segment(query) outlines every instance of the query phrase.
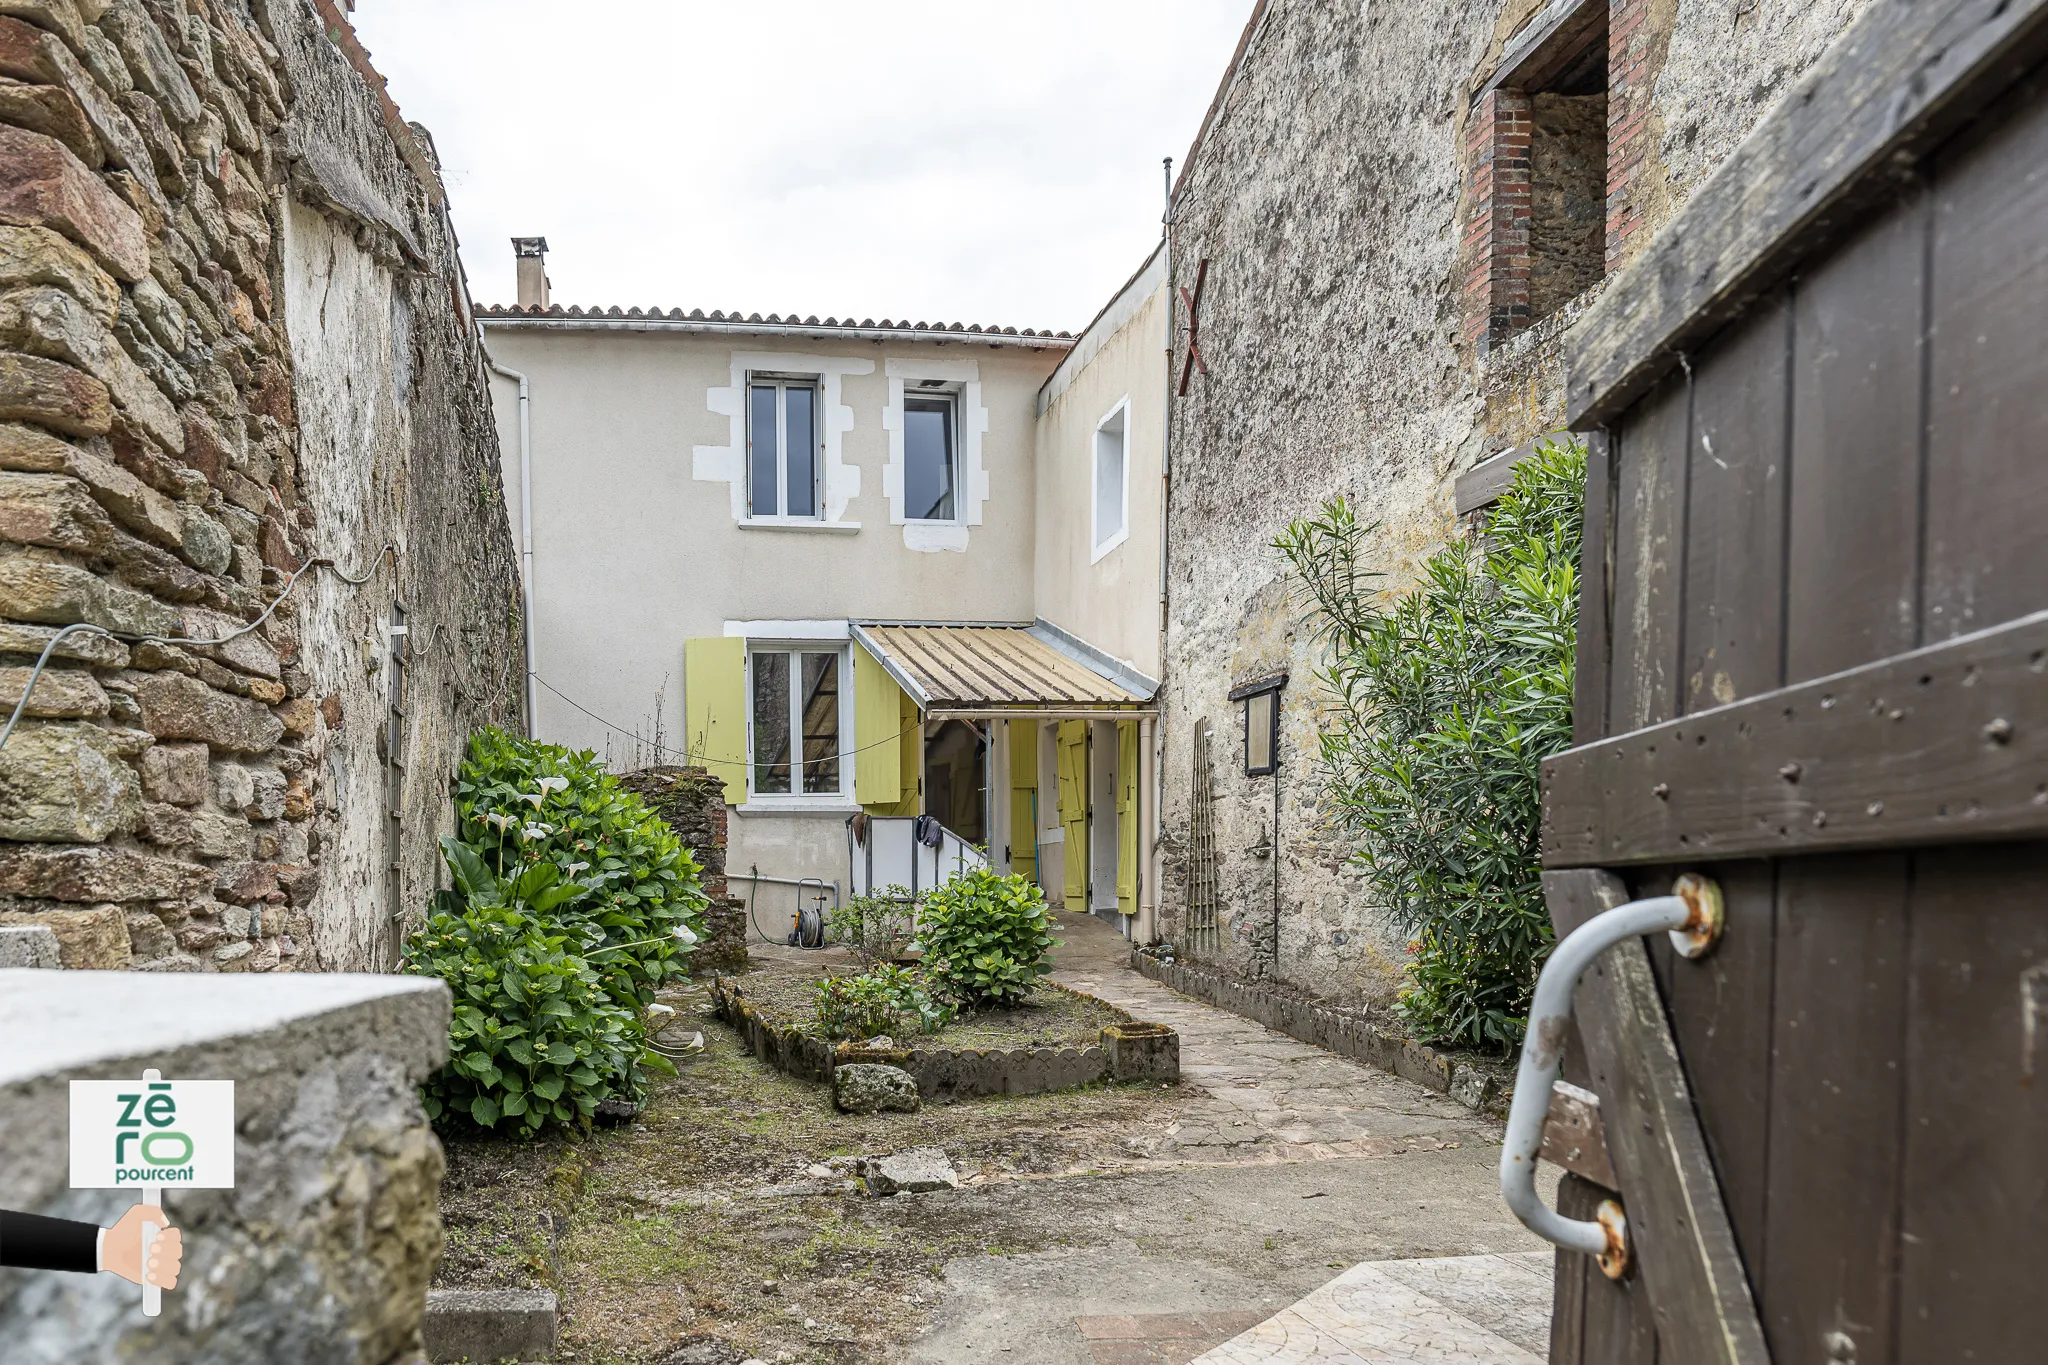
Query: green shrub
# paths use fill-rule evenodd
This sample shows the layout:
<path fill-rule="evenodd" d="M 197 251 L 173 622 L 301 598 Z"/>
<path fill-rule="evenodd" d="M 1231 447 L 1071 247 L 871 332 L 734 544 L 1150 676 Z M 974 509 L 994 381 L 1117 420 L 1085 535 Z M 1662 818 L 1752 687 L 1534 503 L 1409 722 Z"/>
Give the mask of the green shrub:
<path fill-rule="evenodd" d="M 863 1039 L 880 1035 L 908 1032 L 911 1025 L 924 1034 L 936 1033 L 953 1018 L 956 1010 L 934 998 L 917 972 L 893 965 L 881 965 L 861 975 L 830 975 L 816 983 L 815 1015 L 825 1036 L 830 1039 Z"/>
<path fill-rule="evenodd" d="M 473 735 L 455 787 L 460 840 L 475 852 L 490 872 L 501 877 L 516 863 L 546 861 L 587 887 L 587 893 L 553 909 L 551 922 L 580 954 L 591 958 L 614 998 L 637 1009 L 648 1006 L 663 983 L 687 973 L 686 956 L 701 934 L 707 901 L 699 881 L 699 866 L 668 825 L 637 796 L 624 790 L 590 751 L 576 752 L 486 728 Z"/>
<path fill-rule="evenodd" d="M 926 974 L 943 994 L 967 1006 L 983 1007 L 1018 1001 L 1028 995 L 1048 968 L 1048 953 L 1060 942 L 1052 937 L 1049 912 L 1041 889 L 1020 876 L 999 877 L 984 867 L 949 881 L 928 893 L 919 909 L 918 932 Z"/>
<path fill-rule="evenodd" d="M 1381 903 L 1414 937 L 1408 985 L 1396 1007 L 1419 1037 L 1469 1046 L 1510 1049 L 1520 1044 L 1535 979 L 1553 939 L 1540 888 L 1540 763 L 1569 744 L 1585 460 L 1583 446 L 1543 444 L 1493 509 L 1480 542 L 1449 545 L 1426 562 L 1418 588 L 1384 608 L 1374 601 L 1373 574 L 1363 567 L 1375 526 L 1361 525 L 1341 498 L 1288 529 L 1277 541 L 1310 599 L 1330 661 L 1319 674 L 1333 695 L 1335 720 L 1320 736 L 1319 768 L 1328 785 L 1325 803 L 1349 832 Z"/>
<path fill-rule="evenodd" d="M 547 1124 L 585 1121 L 603 1099 L 614 1094 L 638 1099 L 644 1091 L 643 1068 L 673 1073 L 673 1065 L 647 1047 L 640 1014 L 611 997 L 602 978 L 584 959 L 565 950 L 565 936 L 544 931 L 535 910 L 583 894 L 550 865 L 536 864 L 459 909 L 440 908 L 406 943 L 402 970 L 446 981 L 453 996 L 449 1063 L 423 1086 L 423 1099 L 431 1121 L 457 1115 L 489 1128 L 506 1119 L 518 1136 L 531 1137 Z M 443 851 L 462 846 L 448 839 Z"/>
<path fill-rule="evenodd" d="M 852 896 L 831 916 L 835 939 L 866 966 L 893 962 L 908 946 L 913 936 L 915 905 L 908 888 L 892 884 L 876 894 Z"/>

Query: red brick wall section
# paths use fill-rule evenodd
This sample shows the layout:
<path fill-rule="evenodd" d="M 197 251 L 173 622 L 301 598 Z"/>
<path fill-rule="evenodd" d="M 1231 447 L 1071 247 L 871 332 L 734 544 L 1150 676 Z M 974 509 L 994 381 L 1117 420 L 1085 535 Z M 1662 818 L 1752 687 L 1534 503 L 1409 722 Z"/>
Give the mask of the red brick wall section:
<path fill-rule="evenodd" d="M 1488 93 L 1475 109 L 1466 131 L 1465 154 L 1468 168 L 1465 203 L 1469 206 L 1462 247 L 1469 265 L 1465 286 L 1465 339 L 1483 353 L 1530 322 L 1531 107 L 1528 95 L 1503 87 Z"/>
<path fill-rule="evenodd" d="M 1628 242 L 1642 222 L 1642 206 L 1634 193 L 1643 168 L 1648 144 L 1650 108 L 1655 86 L 1651 35 L 1646 25 L 1651 0 L 1610 0 L 1606 262 L 1610 274 L 1622 263 Z"/>

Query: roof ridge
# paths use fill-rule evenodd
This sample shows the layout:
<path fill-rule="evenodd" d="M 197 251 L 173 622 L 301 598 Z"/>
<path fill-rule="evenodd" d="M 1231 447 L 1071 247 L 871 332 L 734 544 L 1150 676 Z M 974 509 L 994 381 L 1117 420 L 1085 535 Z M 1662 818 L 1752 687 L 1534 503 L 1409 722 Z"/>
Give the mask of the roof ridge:
<path fill-rule="evenodd" d="M 477 306 L 477 316 L 489 318 L 551 317 L 626 318 L 676 322 L 701 321 L 741 326 L 751 325 L 801 327 L 838 330 L 885 330 L 927 333 L 1029 337 L 1070 341 L 1078 338 L 1073 332 L 978 323 L 907 321 L 826 317 L 821 321 L 817 315 L 743 313 L 735 311 L 693 309 L 686 313 L 682 308 L 638 307 L 630 308 L 552 304 L 548 306 L 493 304 Z"/>

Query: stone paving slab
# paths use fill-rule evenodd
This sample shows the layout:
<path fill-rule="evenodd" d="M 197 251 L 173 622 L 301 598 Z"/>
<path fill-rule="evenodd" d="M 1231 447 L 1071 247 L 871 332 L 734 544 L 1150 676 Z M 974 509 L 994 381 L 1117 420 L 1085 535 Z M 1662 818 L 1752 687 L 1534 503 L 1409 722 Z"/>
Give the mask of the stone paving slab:
<path fill-rule="evenodd" d="M 1451 1098 L 1387 1073 L 1300 1042 L 1228 1011 L 1184 996 L 1125 967 L 1089 961 L 1054 971 L 1054 979 L 1131 1011 L 1136 1017 L 1173 1026 L 1180 1036 L 1182 1080 L 1203 1090 L 1151 1156 L 1184 1160 L 1244 1160 L 1255 1149 L 1290 1148 L 1313 1160 L 1317 1146 L 1339 1154 L 1383 1153 L 1413 1147 L 1498 1142 L 1498 1125 L 1479 1117 Z"/>
<path fill-rule="evenodd" d="M 1194 1358 L 1190 1365 L 1529 1365 L 1543 1365 L 1551 1298 L 1550 1254 L 1539 1252 L 1364 1263 L 1242 1334 Z"/>

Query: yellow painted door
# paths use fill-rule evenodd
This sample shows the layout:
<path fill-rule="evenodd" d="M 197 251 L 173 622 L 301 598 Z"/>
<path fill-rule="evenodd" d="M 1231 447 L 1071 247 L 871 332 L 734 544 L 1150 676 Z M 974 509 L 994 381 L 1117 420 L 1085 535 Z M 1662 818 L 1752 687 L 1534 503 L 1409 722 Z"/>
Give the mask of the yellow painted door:
<path fill-rule="evenodd" d="M 1058 728 L 1058 753 L 1059 814 L 1064 833 L 1064 898 L 1068 910 L 1080 913 L 1088 912 L 1088 815 L 1087 722 L 1061 721 Z"/>
<path fill-rule="evenodd" d="M 1029 720 L 1009 721 L 1009 777 L 1010 799 L 1009 834 L 1012 872 L 1035 882 L 1038 877 L 1036 849 L 1038 788 L 1037 765 L 1038 754 L 1037 723 Z"/>

